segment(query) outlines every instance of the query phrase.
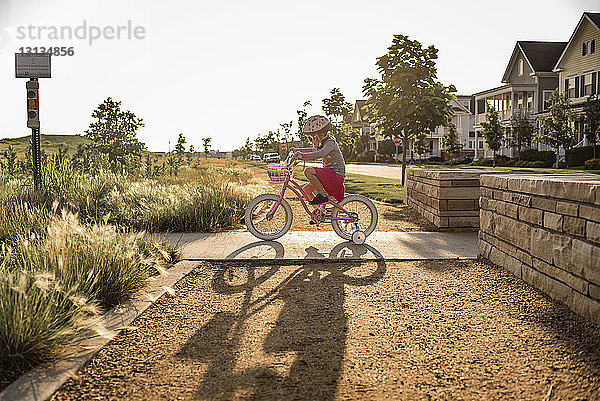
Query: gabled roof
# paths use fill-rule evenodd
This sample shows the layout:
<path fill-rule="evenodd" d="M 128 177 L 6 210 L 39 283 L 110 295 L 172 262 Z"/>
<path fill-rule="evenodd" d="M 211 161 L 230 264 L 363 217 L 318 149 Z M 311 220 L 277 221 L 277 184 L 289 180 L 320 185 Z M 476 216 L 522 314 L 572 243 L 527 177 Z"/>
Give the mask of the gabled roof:
<path fill-rule="evenodd" d="M 519 54 L 523 55 L 529 66 L 534 73 L 545 72 L 552 72 L 556 63 L 562 52 L 567 44 L 566 42 L 525 41 L 518 41 L 516 44 L 504 74 L 501 82 L 507 82 L 514 64 Z"/>
<path fill-rule="evenodd" d="M 356 100 L 355 105 L 355 107 L 353 111 L 353 117 L 357 109 L 358 109 L 361 121 L 368 121 L 369 117 L 372 115 L 372 112 L 368 112 L 365 108 L 365 106 L 367 102 L 366 100 Z"/>
<path fill-rule="evenodd" d="M 576 34 L 579 30 L 583 22 L 587 20 L 600 31 L 600 13 L 584 12 L 577 25 L 570 38 L 557 61 L 553 70 L 554 72 L 558 72 L 561 68 L 560 66 L 566 54 L 569 49 L 573 44 L 573 40 Z"/>

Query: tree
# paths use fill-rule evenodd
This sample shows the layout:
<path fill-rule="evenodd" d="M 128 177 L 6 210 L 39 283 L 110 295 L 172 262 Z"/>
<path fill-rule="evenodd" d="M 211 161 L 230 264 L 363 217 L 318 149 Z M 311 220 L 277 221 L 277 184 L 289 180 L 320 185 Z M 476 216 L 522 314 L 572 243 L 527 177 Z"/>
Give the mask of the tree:
<path fill-rule="evenodd" d="M 520 156 L 522 148 L 531 146 L 535 130 L 535 126 L 531 118 L 530 114 L 525 111 L 520 110 L 516 110 L 513 115 L 510 123 L 511 131 L 511 135 L 508 139 L 510 147 L 517 149 L 517 154 Z"/>
<path fill-rule="evenodd" d="M 573 130 L 569 123 L 573 118 L 573 112 L 571 108 L 570 102 L 566 93 L 561 95 L 557 88 L 552 94 L 549 100 L 549 115 L 541 117 L 542 127 L 543 128 L 536 138 L 537 141 L 555 149 L 556 149 L 556 160 L 555 165 L 558 169 L 558 160 L 559 150 L 561 146 L 566 150 L 571 148 L 575 143 L 575 138 Z"/>
<path fill-rule="evenodd" d="M 309 138 L 305 135 L 303 134 L 302 130 L 305 121 L 308 116 L 307 109 L 308 107 L 312 106 L 311 102 L 309 101 L 305 101 L 302 106 L 302 109 L 296 111 L 298 116 L 297 125 L 298 123 L 298 131 L 297 133 L 299 138 L 306 144 L 310 143 L 310 142 Z"/>
<path fill-rule="evenodd" d="M 185 151 L 185 146 L 186 140 L 182 133 L 179 133 L 179 134 L 176 145 L 175 146 L 175 151 L 178 156 L 181 157 L 184 155 Z"/>
<path fill-rule="evenodd" d="M 424 49 L 419 41 L 414 41 L 403 35 L 394 35 L 394 39 L 386 54 L 378 58 L 376 63 L 378 71 L 381 75 L 380 79 L 365 79 L 363 90 L 368 99 L 367 104 L 368 109 L 372 111 L 379 130 L 383 135 L 391 138 L 398 136 L 403 138 L 403 161 L 402 184 L 404 184 L 405 176 L 408 140 L 423 132 L 433 131 L 437 126 L 446 124 L 452 113 L 450 105 L 451 93 L 455 91 L 454 86 L 446 87 L 437 81 L 437 71 L 435 65 L 438 51 L 433 45 Z"/>
<path fill-rule="evenodd" d="M 395 144 L 393 140 L 391 139 L 387 139 L 380 141 L 378 144 L 378 153 L 386 157 L 393 158 L 393 157 L 395 153 Z"/>
<path fill-rule="evenodd" d="M 193 145 L 191 145 L 189 146 L 188 159 L 188 164 L 191 164 L 192 158 L 195 154 L 195 149 Z"/>
<path fill-rule="evenodd" d="M 142 151 L 145 147 L 137 138 L 137 130 L 144 126 L 143 120 L 130 111 L 121 111 L 121 102 L 113 101 L 110 96 L 94 110 L 92 114 L 93 121 L 85 132 L 85 136 L 91 140 L 91 144 L 86 146 L 85 151 L 90 151 L 106 155 L 110 163 L 113 170 L 127 169 L 133 167 L 138 167 L 141 159 Z"/>
<path fill-rule="evenodd" d="M 586 102 L 583 109 L 584 120 L 586 124 L 585 131 L 586 138 L 588 142 L 592 144 L 593 150 L 593 158 L 596 159 L 596 143 L 598 142 L 600 134 L 600 95 L 589 96 Z"/>
<path fill-rule="evenodd" d="M 482 136 L 483 136 L 488 148 L 493 151 L 493 165 L 495 168 L 496 162 L 496 153 L 501 148 L 505 133 L 505 128 L 501 125 L 498 112 L 493 106 L 490 106 L 486 114 L 486 121 L 481 123 L 482 129 Z"/>
<path fill-rule="evenodd" d="M 4 157 L 7 159 L 6 168 L 8 175 L 14 175 L 16 171 L 16 168 L 17 154 L 13 146 L 9 145 L 7 149 L 4 153 Z"/>
<path fill-rule="evenodd" d="M 460 153 L 463 148 L 463 146 L 460 140 L 458 133 L 454 124 L 450 122 L 448 126 L 448 130 L 444 134 L 442 138 L 442 145 L 445 152 L 449 155 L 450 159 L 453 159 L 460 155 Z"/>
<path fill-rule="evenodd" d="M 331 132 L 338 144 L 342 153 L 346 159 L 354 158 L 356 154 L 357 143 L 360 139 L 357 131 L 353 130 L 345 126 L 344 121 L 352 114 L 352 104 L 346 101 L 344 96 L 341 92 L 339 88 L 333 88 L 330 92 L 330 97 L 326 98 L 322 100 L 322 108 L 325 115 L 330 119 L 331 125 Z"/>
<path fill-rule="evenodd" d="M 281 135 L 281 139 L 285 142 L 286 146 L 286 149 L 289 150 L 290 146 L 290 144 L 293 144 L 294 139 L 294 135 L 290 133 L 293 125 L 293 121 L 290 121 L 285 123 L 281 123 L 280 125 L 282 128 L 284 133 Z"/>
<path fill-rule="evenodd" d="M 208 156 L 208 153 L 211 146 L 211 144 L 212 138 L 208 137 L 204 138 L 202 138 L 203 148 L 204 148 L 205 158 L 209 157 Z"/>
<path fill-rule="evenodd" d="M 413 145 L 413 151 L 417 154 L 418 154 L 420 159 L 422 159 L 423 154 L 424 154 L 428 153 L 430 149 L 429 144 L 429 142 L 427 138 L 427 134 L 424 132 L 420 132 L 422 133 L 419 133 L 414 136 Z"/>

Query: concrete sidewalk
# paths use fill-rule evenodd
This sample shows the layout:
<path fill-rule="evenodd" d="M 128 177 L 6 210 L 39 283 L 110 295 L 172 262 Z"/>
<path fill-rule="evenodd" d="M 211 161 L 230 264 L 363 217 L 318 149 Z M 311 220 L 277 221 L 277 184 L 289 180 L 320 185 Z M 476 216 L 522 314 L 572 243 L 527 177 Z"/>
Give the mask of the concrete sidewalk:
<path fill-rule="evenodd" d="M 298 231 L 289 232 L 277 241 L 260 241 L 248 232 L 237 231 L 218 233 L 177 233 L 165 235 L 167 239 L 179 247 L 182 259 L 195 260 L 223 260 L 227 259 L 250 260 L 262 260 L 275 259 L 298 260 L 352 259 L 374 260 L 378 259 L 393 260 L 460 259 L 473 259 L 477 257 L 477 234 L 472 232 L 458 233 L 418 232 L 376 232 L 369 236 L 365 245 L 357 245 L 343 240 L 331 231 L 316 232 Z"/>

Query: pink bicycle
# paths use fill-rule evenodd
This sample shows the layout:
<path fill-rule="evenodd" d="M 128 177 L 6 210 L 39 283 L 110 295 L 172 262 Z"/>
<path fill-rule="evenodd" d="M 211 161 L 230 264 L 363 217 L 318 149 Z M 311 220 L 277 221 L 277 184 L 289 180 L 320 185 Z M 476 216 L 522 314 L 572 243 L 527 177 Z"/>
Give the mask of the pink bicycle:
<path fill-rule="evenodd" d="M 374 231 L 378 221 L 378 212 L 372 201 L 364 196 L 352 194 L 345 196 L 343 200 L 338 203 L 330 199 L 328 203 L 318 206 L 312 212 L 307 205 L 308 200 L 301 187 L 293 178 L 294 170 L 298 162 L 294 159 L 294 155 L 291 151 L 286 160 L 281 164 L 269 165 L 267 169 L 271 182 L 283 184 L 279 195 L 268 193 L 257 196 L 248 204 L 245 214 L 245 222 L 248 229 L 255 237 L 264 240 L 274 240 L 284 235 L 290 229 L 293 217 L 290 205 L 284 198 L 286 190 L 290 189 L 299 199 L 304 209 L 311 219 L 318 224 L 325 222 L 331 222 L 334 231 L 342 238 L 346 240 L 351 240 L 356 244 L 363 244 L 368 236 Z"/>

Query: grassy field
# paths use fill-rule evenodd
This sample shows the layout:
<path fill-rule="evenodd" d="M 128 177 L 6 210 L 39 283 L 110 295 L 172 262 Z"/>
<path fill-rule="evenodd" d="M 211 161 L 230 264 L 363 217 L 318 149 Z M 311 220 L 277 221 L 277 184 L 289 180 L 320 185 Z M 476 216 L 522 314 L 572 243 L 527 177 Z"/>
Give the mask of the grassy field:
<path fill-rule="evenodd" d="M 89 140 L 80 135 L 49 135 L 41 134 L 41 148 L 48 155 L 57 153 L 60 146 L 66 148 L 69 155 L 73 155 L 77 151 L 77 147 L 80 145 L 90 144 Z M 0 154 L 3 154 L 11 145 L 17 153 L 19 159 L 24 159 L 30 142 L 30 135 L 18 138 L 12 138 L 0 139 Z"/>
<path fill-rule="evenodd" d="M 41 192 L 34 191 L 30 178 L 0 176 L 0 389 L 6 386 L 20 374 L 39 363 L 59 356 L 64 346 L 84 336 L 108 334 L 97 322 L 104 311 L 140 290 L 153 275 L 164 273 L 176 258 L 175 250 L 171 245 L 146 235 L 146 231 L 217 231 L 239 227 L 246 203 L 263 188 L 242 164 L 228 160 L 198 159 L 182 167 L 177 176 L 165 175 L 150 179 L 121 175 L 101 170 L 91 174 L 84 174 L 69 161 L 53 157 L 43 165 Z"/>

